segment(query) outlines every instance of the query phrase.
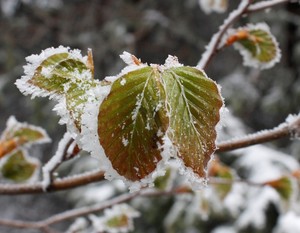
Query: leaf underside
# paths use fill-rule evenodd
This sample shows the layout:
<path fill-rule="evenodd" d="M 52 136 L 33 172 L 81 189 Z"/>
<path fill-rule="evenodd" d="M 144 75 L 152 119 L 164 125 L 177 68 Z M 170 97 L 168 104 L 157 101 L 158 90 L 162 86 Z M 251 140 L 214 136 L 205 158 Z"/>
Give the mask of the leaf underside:
<path fill-rule="evenodd" d="M 264 30 L 255 29 L 257 30 L 250 30 L 249 33 L 251 37 L 247 39 L 243 39 L 238 41 L 246 50 L 248 50 L 251 55 L 260 62 L 267 63 L 271 61 L 277 57 L 277 46 L 272 39 L 271 34 Z M 250 38 L 255 38 L 253 39 Z"/>
<path fill-rule="evenodd" d="M 219 93 L 217 85 L 211 80 L 206 77 L 202 71 L 192 67 L 179 67 L 169 69 L 162 75 L 165 85 L 170 115 L 170 129 L 168 136 L 178 149 L 178 157 L 182 159 L 185 166 L 190 168 L 201 177 L 205 177 L 205 170 L 211 155 L 215 149 L 215 144 L 216 134 L 215 127 L 220 118 L 219 114 L 219 110 L 223 104 L 222 98 Z"/>
<path fill-rule="evenodd" d="M 100 142 L 113 167 L 119 174 L 132 181 L 140 180 L 149 174 L 154 171 L 158 162 L 162 159 L 160 146 L 162 143 L 162 138 L 167 127 L 168 121 L 164 108 L 165 98 L 165 93 L 160 78 L 158 70 L 151 67 L 146 67 L 128 73 L 113 83 L 110 93 L 100 106 L 100 111 L 98 117 L 98 133 L 100 138 Z"/>

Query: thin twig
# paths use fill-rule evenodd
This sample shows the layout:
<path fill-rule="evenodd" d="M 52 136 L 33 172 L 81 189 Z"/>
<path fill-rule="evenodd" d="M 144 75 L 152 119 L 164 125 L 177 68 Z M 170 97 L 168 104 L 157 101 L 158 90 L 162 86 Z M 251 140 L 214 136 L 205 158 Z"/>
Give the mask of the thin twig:
<path fill-rule="evenodd" d="M 98 212 L 117 204 L 129 201 L 134 198 L 138 196 L 145 197 L 149 197 L 168 196 L 176 194 L 182 194 L 191 191 L 188 189 L 182 189 L 177 187 L 177 188 L 167 191 L 160 191 L 149 189 L 144 189 L 138 192 L 122 194 L 110 200 L 91 206 L 87 206 L 75 209 L 69 210 L 59 214 L 50 217 L 44 220 L 40 221 L 32 222 L 26 221 L 12 220 L 8 220 L 0 219 L 0 225 L 18 228 L 23 228 L 40 229 L 48 227 L 51 225 L 67 220 L 86 215 Z"/>
<path fill-rule="evenodd" d="M 103 172 L 99 170 L 94 171 L 83 174 L 72 176 L 62 179 L 57 179 L 53 181 L 53 182 L 47 191 L 47 192 L 51 192 L 69 189 L 95 182 L 98 182 L 104 179 L 104 174 Z M 37 182 L 39 183 L 29 184 L 4 184 L 0 185 L 0 194 L 3 195 L 10 195 L 31 194 L 42 193 L 44 192 L 42 182 Z"/>
<path fill-rule="evenodd" d="M 277 127 L 273 129 L 269 130 L 264 130 L 259 132 L 235 139 L 230 140 L 225 142 L 222 142 L 217 145 L 218 149 L 217 148 L 216 152 L 224 152 L 233 150 L 246 147 L 271 141 L 288 136 L 292 137 L 296 135 L 299 135 L 300 127 L 300 116 L 298 115 L 293 122 L 289 123 L 286 122 L 281 124 Z"/>
<path fill-rule="evenodd" d="M 290 0 L 271 0 L 273 1 L 267 0 L 269 1 L 264 1 L 256 3 L 253 4 L 248 7 L 245 13 L 251 13 L 263 10 L 268 9 L 277 5 L 290 2 Z"/>
<path fill-rule="evenodd" d="M 172 189 L 171 190 L 161 191 L 150 189 L 144 189 L 138 192 L 132 193 L 126 193 L 104 202 L 91 206 L 87 206 L 71 210 L 66 211 L 62 213 L 54 215 L 44 220 L 34 222 L 14 220 L 8 220 L 0 219 L 0 225 L 18 228 L 44 229 L 49 228 L 49 226 L 67 220 L 72 219 L 94 213 L 99 212 L 114 205 L 129 201 L 138 196 L 141 197 L 151 197 L 168 196 L 180 194 L 191 193 L 191 189 L 183 185 Z M 226 178 L 221 178 L 211 177 L 209 180 L 209 184 L 226 184 L 230 185 L 237 182 L 244 183 L 253 186 L 262 187 L 268 184 L 258 183 L 246 180 L 239 179 L 235 179 L 231 180 Z"/>

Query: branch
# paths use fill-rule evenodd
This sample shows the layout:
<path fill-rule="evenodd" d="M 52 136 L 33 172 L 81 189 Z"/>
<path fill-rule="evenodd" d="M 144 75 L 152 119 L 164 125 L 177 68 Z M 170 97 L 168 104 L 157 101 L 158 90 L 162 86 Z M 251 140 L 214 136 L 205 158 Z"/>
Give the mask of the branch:
<path fill-rule="evenodd" d="M 148 189 L 141 190 L 140 192 L 130 193 L 123 194 L 112 199 L 92 206 L 83 207 L 67 211 L 50 217 L 44 220 L 40 221 L 32 222 L 26 221 L 12 220 L 8 220 L 0 219 L 0 225 L 5 226 L 19 228 L 44 229 L 47 228 L 51 225 L 62 221 L 71 219 L 82 216 L 101 211 L 114 205 L 125 202 L 129 201 L 134 198 L 138 196 L 147 197 L 153 197 L 170 195 L 177 194 L 182 194 L 190 191 L 190 189 L 181 189 L 177 188 L 172 190 L 168 191 L 146 190 Z"/>
<path fill-rule="evenodd" d="M 230 140 L 231 141 L 222 142 L 217 145 L 218 149 L 217 148 L 216 152 L 224 152 L 233 150 L 246 147 L 257 144 L 259 144 L 271 141 L 288 136 L 295 137 L 295 138 L 299 137 L 300 133 L 300 115 L 292 117 L 291 121 L 288 116 L 286 122 L 281 124 L 273 129 L 269 130 L 265 130 L 239 138 Z"/>
<path fill-rule="evenodd" d="M 246 13 L 251 13 L 267 9 L 275 6 L 281 4 L 291 2 L 291 0 L 271 0 L 273 1 L 267 0 L 269 1 L 264 1 L 252 4 L 253 5 L 250 5 L 246 11 Z"/>
<path fill-rule="evenodd" d="M 97 170 L 95 171 L 89 172 L 82 174 L 69 177 L 62 179 L 55 179 L 47 190 L 48 192 L 52 192 L 57 191 L 69 189 L 77 187 L 91 183 L 100 181 L 104 179 L 104 174 L 101 170 Z M 8 184 L 0 185 L 0 194 L 5 195 L 13 195 L 28 194 L 43 193 L 44 191 L 42 182 L 37 182 L 39 183 L 29 184 Z"/>
<path fill-rule="evenodd" d="M 246 136 L 242 138 L 235 139 L 217 144 L 217 148 L 216 152 L 224 152 L 246 147 L 271 141 L 281 138 L 289 136 L 294 137 L 300 137 L 300 115 L 291 117 L 292 119 L 287 118 L 286 122 L 281 124 L 277 127 L 271 130 L 266 130 Z M 90 172 L 75 176 L 68 177 L 63 179 L 58 179 L 54 180 L 47 191 L 52 192 L 69 189 L 85 185 L 91 183 L 100 181 L 104 179 L 104 172 L 97 170 Z M 31 194 L 40 193 L 44 192 L 42 182 L 32 184 L 8 184 L 0 185 L 0 195 L 10 195 Z"/>

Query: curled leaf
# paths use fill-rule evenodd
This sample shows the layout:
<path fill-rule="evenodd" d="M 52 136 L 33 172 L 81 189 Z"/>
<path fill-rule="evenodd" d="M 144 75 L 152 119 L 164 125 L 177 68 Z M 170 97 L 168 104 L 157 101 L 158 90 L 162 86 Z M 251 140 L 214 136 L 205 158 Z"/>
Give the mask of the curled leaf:
<path fill-rule="evenodd" d="M 264 23 L 259 23 L 255 25 L 250 24 L 246 26 L 230 31 L 225 44 L 230 45 L 234 43 L 234 47 L 240 52 L 243 57 L 245 67 L 246 66 L 251 66 L 257 68 L 264 69 L 271 68 L 276 63 L 280 61 L 281 52 L 278 46 L 278 43 L 275 38 L 271 33 L 269 27 Z"/>

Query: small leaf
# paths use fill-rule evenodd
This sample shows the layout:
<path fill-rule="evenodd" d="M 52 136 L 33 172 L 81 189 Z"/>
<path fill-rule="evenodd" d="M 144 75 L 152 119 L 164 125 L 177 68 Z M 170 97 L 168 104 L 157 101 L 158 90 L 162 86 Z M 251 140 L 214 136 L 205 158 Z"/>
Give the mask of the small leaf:
<path fill-rule="evenodd" d="M 140 216 L 139 212 L 138 212 L 128 205 L 126 204 L 119 204 L 121 205 L 116 205 L 114 206 L 110 209 L 106 209 L 104 213 L 105 213 L 104 220 L 105 230 L 108 232 L 128 232 L 132 230 L 133 230 L 133 218 L 139 217 Z"/>
<path fill-rule="evenodd" d="M 160 79 L 160 75 L 157 69 L 152 67 L 145 67 L 128 73 L 116 80 L 111 87 L 111 91 L 107 98 L 102 102 L 98 118 L 98 131 L 100 142 L 104 149 L 107 156 L 111 162 L 114 169 L 122 176 L 132 181 L 140 180 L 148 175 L 155 170 L 157 163 L 162 159 L 159 144 L 161 145 L 163 136 L 168 124 L 168 120 L 164 109 L 165 99 L 165 93 Z"/>
<path fill-rule="evenodd" d="M 18 150 L 7 158 L 1 168 L 1 172 L 3 177 L 7 179 L 11 180 L 15 182 L 24 182 L 32 178 L 35 173 L 37 169 L 39 164 L 37 160 L 32 158 L 28 157 L 25 150 Z"/>
<path fill-rule="evenodd" d="M 292 182 L 290 178 L 286 176 L 284 176 L 280 178 L 275 180 L 270 181 L 263 183 L 266 185 L 268 185 L 274 188 L 280 195 L 284 200 L 289 200 L 293 192 L 293 186 Z"/>
<path fill-rule="evenodd" d="M 226 181 L 228 181 L 230 182 L 228 183 L 217 183 L 213 184 L 217 192 L 221 199 L 224 199 L 230 191 L 232 187 L 232 183 L 230 181 L 234 181 L 233 180 L 233 174 L 231 169 L 227 166 L 221 163 L 218 159 L 214 159 L 211 163 L 210 161 L 209 172 L 209 177 L 219 178 Z"/>
<path fill-rule="evenodd" d="M 6 154 L 10 153 L 17 148 L 21 146 L 34 144 L 39 143 L 45 143 L 50 141 L 50 139 L 46 132 L 43 128 L 35 126 L 25 123 L 21 123 L 16 120 L 14 116 L 12 116 L 8 119 L 6 128 L 4 131 L 1 136 L 0 145 L 0 158 L 4 156 Z"/>
<path fill-rule="evenodd" d="M 276 63 L 280 60 L 281 53 L 277 42 L 275 38 L 271 33 L 269 28 L 265 23 L 260 23 L 255 25 L 250 24 L 245 27 L 239 28 L 230 32 L 227 41 L 227 45 L 234 43 L 236 49 L 238 49 L 243 57 L 244 61 L 244 65 L 262 69 L 270 68 Z"/>
<path fill-rule="evenodd" d="M 166 70 L 162 75 L 166 91 L 170 117 L 170 128 L 168 131 L 168 135 L 178 151 L 178 157 L 183 161 L 185 166 L 192 169 L 194 173 L 201 177 L 205 177 L 205 170 L 211 155 L 216 149 L 215 143 L 216 135 L 215 127 L 220 118 L 219 111 L 223 104 L 222 98 L 220 94 L 216 83 L 207 77 L 204 72 L 196 68 L 190 67 L 175 67 Z"/>

